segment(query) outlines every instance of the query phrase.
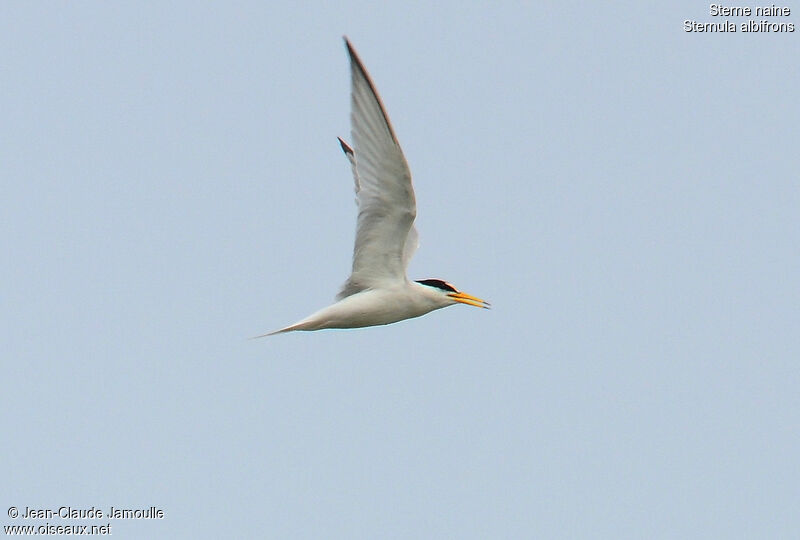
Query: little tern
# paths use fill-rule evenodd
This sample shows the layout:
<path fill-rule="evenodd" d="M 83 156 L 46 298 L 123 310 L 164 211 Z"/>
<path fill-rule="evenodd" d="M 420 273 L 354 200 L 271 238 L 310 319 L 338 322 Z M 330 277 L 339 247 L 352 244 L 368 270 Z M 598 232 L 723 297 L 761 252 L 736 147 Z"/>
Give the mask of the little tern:
<path fill-rule="evenodd" d="M 415 226 L 416 206 L 410 171 L 385 109 L 372 81 L 349 40 L 344 37 L 351 68 L 351 125 L 352 147 L 339 137 L 341 147 L 350 162 L 355 183 L 358 211 L 355 243 L 351 274 L 336 298 L 337 302 L 293 324 L 260 337 L 288 332 L 354 328 L 383 325 L 421 316 L 435 310 L 459 303 L 489 309 L 489 303 L 461 291 L 446 281 L 435 279 L 408 281 L 406 268 L 417 247 L 418 237 Z"/>

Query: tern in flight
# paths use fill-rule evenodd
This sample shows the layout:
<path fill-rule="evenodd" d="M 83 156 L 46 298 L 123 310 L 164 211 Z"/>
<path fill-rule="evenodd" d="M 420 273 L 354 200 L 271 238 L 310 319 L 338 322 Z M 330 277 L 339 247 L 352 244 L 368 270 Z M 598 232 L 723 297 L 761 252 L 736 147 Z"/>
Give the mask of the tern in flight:
<path fill-rule="evenodd" d="M 358 208 L 357 227 L 351 274 L 336 298 L 337 302 L 293 324 L 264 336 L 294 331 L 355 328 L 389 324 L 406 319 L 418 317 L 435 310 L 459 303 L 488 309 L 489 303 L 465 293 L 443 280 L 433 279 L 410 281 L 406 275 L 406 268 L 417 247 L 418 237 L 414 222 L 416 215 L 416 206 L 410 170 L 375 86 L 350 42 L 344 38 L 351 64 L 351 125 L 352 147 L 339 137 L 339 142 L 352 167 Z"/>

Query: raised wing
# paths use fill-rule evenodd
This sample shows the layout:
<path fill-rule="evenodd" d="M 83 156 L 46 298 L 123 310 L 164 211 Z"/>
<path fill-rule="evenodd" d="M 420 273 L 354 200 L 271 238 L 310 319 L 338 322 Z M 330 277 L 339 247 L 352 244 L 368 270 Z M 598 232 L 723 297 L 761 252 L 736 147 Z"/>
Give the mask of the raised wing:
<path fill-rule="evenodd" d="M 416 214 L 415 198 L 409 168 L 374 85 L 349 41 L 345 38 L 351 65 L 351 130 L 353 141 L 352 149 L 340 139 L 342 146 L 352 165 L 358 206 L 358 215 L 352 272 L 336 299 L 341 299 L 368 288 L 406 280 L 405 269 L 417 246 L 417 234 L 413 224 Z"/>

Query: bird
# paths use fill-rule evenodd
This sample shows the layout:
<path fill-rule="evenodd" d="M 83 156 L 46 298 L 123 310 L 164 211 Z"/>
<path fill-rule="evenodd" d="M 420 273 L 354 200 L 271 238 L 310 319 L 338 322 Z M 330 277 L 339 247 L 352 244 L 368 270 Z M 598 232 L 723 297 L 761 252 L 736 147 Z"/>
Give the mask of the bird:
<path fill-rule="evenodd" d="M 336 302 L 291 325 L 257 337 L 262 337 L 296 331 L 312 331 L 326 329 L 349 329 L 389 324 L 424 315 L 432 311 L 460 303 L 489 310 L 490 303 L 470 295 L 441 279 L 428 279 L 409 281 L 405 271 L 418 245 L 418 234 L 414 223 L 416 216 L 416 202 L 409 167 L 381 99 L 372 80 L 347 36 L 344 40 L 350 62 L 351 80 L 351 128 L 352 146 L 339 137 L 340 146 L 350 163 L 354 180 L 358 212 L 351 274 L 336 297 Z"/>

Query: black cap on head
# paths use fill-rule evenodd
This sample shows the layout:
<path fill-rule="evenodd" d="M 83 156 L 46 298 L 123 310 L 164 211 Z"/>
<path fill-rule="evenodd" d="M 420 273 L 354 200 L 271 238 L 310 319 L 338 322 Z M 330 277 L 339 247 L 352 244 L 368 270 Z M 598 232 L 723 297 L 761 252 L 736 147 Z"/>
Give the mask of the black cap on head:
<path fill-rule="evenodd" d="M 446 282 L 438 279 L 427 279 L 425 280 L 417 280 L 416 282 L 424 285 L 440 289 L 441 290 L 454 293 L 459 292 L 453 286 Z"/>

